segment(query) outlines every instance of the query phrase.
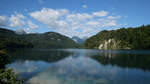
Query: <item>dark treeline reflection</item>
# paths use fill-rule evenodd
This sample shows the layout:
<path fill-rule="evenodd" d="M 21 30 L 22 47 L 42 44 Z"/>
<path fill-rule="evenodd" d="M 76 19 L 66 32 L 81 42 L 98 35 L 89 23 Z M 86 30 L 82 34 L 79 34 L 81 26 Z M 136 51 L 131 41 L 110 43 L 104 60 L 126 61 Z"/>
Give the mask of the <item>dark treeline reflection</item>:
<path fill-rule="evenodd" d="M 145 70 L 150 70 L 150 56 L 149 51 L 131 51 L 133 52 L 129 51 L 120 51 L 122 50 L 118 51 L 113 51 L 109 50 L 111 51 L 100 51 L 102 52 L 98 54 L 91 57 L 92 58 L 100 63 L 104 65 L 113 65 L 111 66 L 115 65 L 122 68 L 135 68 Z"/>
<path fill-rule="evenodd" d="M 38 61 L 42 60 L 48 62 L 55 62 L 60 60 L 70 55 L 71 53 L 64 51 L 56 50 L 52 49 L 54 50 L 50 49 L 16 49 L 12 50 L 8 50 L 8 54 L 11 55 L 10 61 L 13 62 L 17 60 L 27 60 Z"/>

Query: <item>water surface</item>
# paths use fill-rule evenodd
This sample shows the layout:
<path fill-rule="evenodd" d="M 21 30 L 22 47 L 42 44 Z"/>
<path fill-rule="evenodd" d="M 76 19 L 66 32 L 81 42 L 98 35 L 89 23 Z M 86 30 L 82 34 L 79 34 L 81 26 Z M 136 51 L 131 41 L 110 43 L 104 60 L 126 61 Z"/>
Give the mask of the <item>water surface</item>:
<path fill-rule="evenodd" d="M 19 50 L 9 51 L 9 54 L 13 57 L 10 59 L 11 63 L 7 65 L 7 67 L 13 69 L 14 72 L 19 75 L 19 78 L 21 78 L 25 79 L 26 83 L 33 84 L 149 84 L 150 82 L 150 51 L 148 50 L 100 50 L 80 49 L 21 49 Z"/>

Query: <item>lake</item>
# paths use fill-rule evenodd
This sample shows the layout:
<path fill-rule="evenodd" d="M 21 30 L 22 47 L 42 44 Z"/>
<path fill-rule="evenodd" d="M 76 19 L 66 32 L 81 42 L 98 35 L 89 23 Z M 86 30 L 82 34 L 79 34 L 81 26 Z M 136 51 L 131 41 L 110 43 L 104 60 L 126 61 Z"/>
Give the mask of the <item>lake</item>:
<path fill-rule="evenodd" d="M 150 51 L 148 50 L 102 50 L 82 49 L 20 49 L 16 50 L 12 50 L 8 52 L 11 57 L 10 62 L 6 67 L 11 69 L 18 75 L 20 79 L 24 79 L 26 84 L 150 84 Z"/>

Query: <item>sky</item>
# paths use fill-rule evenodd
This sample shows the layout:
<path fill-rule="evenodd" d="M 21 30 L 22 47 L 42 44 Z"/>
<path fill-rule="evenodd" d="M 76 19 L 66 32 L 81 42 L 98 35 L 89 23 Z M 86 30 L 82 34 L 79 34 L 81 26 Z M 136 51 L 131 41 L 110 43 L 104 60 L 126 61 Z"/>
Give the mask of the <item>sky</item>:
<path fill-rule="evenodd" d="M 28 33 L 42 33 L 51 31 L 60 33 L 66 36 L 70 37 L 74 36 L 78 36 L 82 38 L 84 37 L 88 37 L 94 35 L 103 30 L 113 30 L 118 29 L 123 27 L 127 28 L 128 27 L 137 27 L 143 25 L 148 25 L 150 21 L 150 0 L 0 0 L 0 27 L 7 28 L 12 30 L 19 31 L 23 30 L 27 32 Z"/>

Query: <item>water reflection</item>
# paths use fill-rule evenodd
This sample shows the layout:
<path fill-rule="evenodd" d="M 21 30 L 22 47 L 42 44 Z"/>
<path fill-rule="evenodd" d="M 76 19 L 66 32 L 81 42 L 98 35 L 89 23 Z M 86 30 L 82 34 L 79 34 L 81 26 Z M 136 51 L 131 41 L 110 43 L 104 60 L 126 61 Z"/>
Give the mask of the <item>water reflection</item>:
<path fill-rule="evenodd" d="M 19 52 L 13 52 L 14 57 L 16 54 L 16 60 L 14 59 L 15 60 L 11 64 L 7 65 L 8 68 L 12 68 L 15 72 L 20 74 L 20 78 L 21 77 L 26 79 L 26 83 L 33 84 L 149 84 L 150 82 L 149 77 L 150 79 L 150 71 L 148 71 L 150 68 L 150 52 L 148 51 L 139 51 L 119 50 L 107 50 L 109 51 L 104 50 L 98 51 L 100 50 L 93 50 L 71 49 L 51 50 L 45 50 L 41 49 L 43 50 L 31 50 Z M 147 71 L 143 71 L 143 70 L 147 70 Z M 29 52 L 31 53 L 26 53 Z"/>
<path fill-rule="evenodd" d="M 112 50 L 107 51 L 104 51 L 99 54 L 98 54 L 94 56 L 91 57 L 100 63 L 104 65 L 113 65 L 111 66 L 115 65 L 123 68 L 136 68 L 144 70 L 150 70 L 150 65 L 149 67 L 150 63 L 150 52 L 148 51 L 130 51 L 132 50 L 128 51 L 130 50 L 122 51 L 124 50 L 118 51 L 120 50 L 116 51 L 110 51 Z"/>
<path fill-rule="evenodd" d="M 93 84 L 100 83 L 108 83 L 108 81 L 106 79 L 102 78 L 102 74 L 104 76 L 105 73 L 103 73 L 104 69 L 103 71 L 101 70 L 102 66 L 97 62 L 92 59 L 91 59 L 87 57 L 79 57 L 73 58 L 75 57 L 71 56 L 54 64 L 46 70 L 45 71 L 40 73 L 36 76 L 30 79 L 28 82 L 34 84 L 38 83 L 41 84 L 51 84 L 49 83 L 56 84 L 91 84 L 95 83 Z M 109 73 L 111 73 L 110 71 Z"/>
<path fill-rule="evenodd" d="M 54 64 L 50 67 L 48 68 L 44 71 L 39 73 L 35 76 L 28 80 L 28 83 L 35 84 L 72 84 L 146 84 L 150 82 L 149 78 L 150 76 L 150 72 L 143 72 L 142 70 L 132 69 L 127 68 L 127 69 L 120 68 L 116 66 L 109 66 L 111 65 L 105 66 L 103 65 L 98 63 L 98 62 L 90 58 L 86 57 L 78 57 L 76 58 L 70 57 L 67 58 Z"/>
<path fill-rule="evenodd" d="M 14 50 L 9 50 L 8 53 L 12 58 L 10 58 L 11 61 L 22 60 L 29 60 L 40 61 L 43 60 L 41 61 L 51 62 L 55 62 L 65 58 L 66 57 L 68 57 L 71 53 L 70 52 L 62 51 L 55 49 L 18 49 Z"/>
<path fill-rule="evenodd" d="M 38 73 L 43 71 L 49 67 L 51 65 L 49 63 L 41 61 L 33 61 L 29 60 L 21 61 L 18 60 L 16 61 L 11 64 L 7 65 L 7 67 L 13 69 L 13 71 L 17 74 L 19 74 L 19 78 L 26 80 L 27 80 L 34 76 Z"/>

